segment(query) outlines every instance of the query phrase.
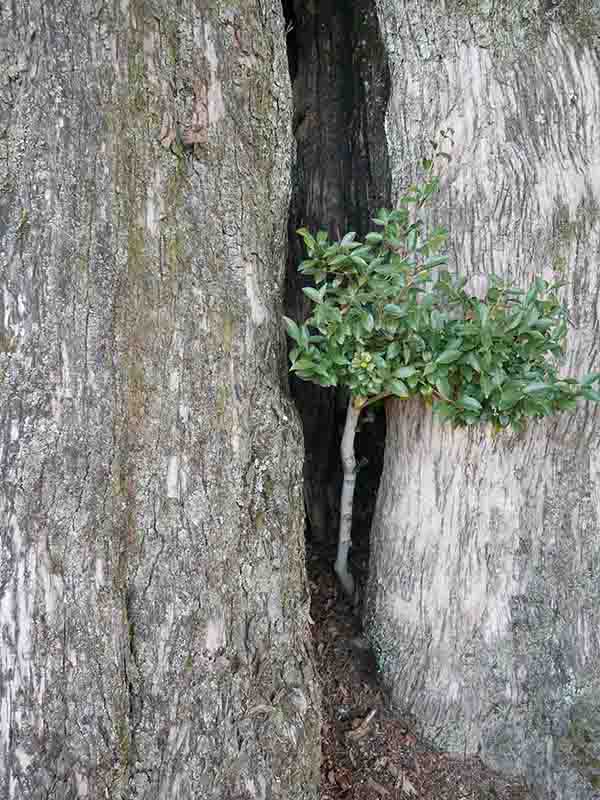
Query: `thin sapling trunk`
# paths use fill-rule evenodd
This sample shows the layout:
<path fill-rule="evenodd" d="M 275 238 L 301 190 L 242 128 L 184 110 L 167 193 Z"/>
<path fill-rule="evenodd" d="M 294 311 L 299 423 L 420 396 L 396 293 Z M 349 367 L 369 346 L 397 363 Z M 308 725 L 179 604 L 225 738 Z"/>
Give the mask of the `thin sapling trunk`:
<path fill-rule="evenodd" d="M 340 450 L 343 469 L 343 483 L 340 508 L 340 517 L 337 556 L 335 564 L 335 571 L 339 579 L 345 594 L 351 599 L 354 597 L 355 582 L 348 568 L 348 555 L 351 544 L 351 535 L 353 502 L 356 480 L 356 461 L 354 449 L 354 441 L 358 422 L 364 403 L 351 396 L 348 403 L 345 425 Z"/>

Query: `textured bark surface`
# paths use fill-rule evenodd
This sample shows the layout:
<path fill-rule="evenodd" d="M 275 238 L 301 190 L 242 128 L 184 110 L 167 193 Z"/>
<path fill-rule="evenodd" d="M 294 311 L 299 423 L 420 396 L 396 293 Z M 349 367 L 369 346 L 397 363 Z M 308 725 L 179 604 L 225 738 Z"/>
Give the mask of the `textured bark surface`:
<path fill-rule="evenodd" d="M 507 772 L 524 774 L 541 797 L 565 800 L 600 797 L 600 409 L 582 402 L 576 415 L 532 425 L 527 435 L 493 437 L 482 427 L 457 432 L 437 424 L 419 403 L 389 403 L 385 463 L 373 527 L 367 624 L 395 702 L 412 710 L 429 737 L 455 752 L 480 752 L 486 762 Z M 468 13 L 473 4 L 379 0 L 378 6 L 391 63 L 392 97 L 386 122 L 395 196 L 411 177 L 411 169 L 426 144 L 441 128 L 454 127 L 455 146 L 435 215 L 450 228 L 451 266 L 468 274 L 495 272 L 525 284 L 535 273 L 566 280 L 565 296 L 572 319 L 565 369 L 579 374 L 600 369 L 600 60 L 596 36 L 598 17 L 577 17 L 579 27 L 588 19 L 587 37 L 534 4 L 501 3 L 506 19 Z M 522 29 L 526 9 L 538 15 L 526 31 Z"/>
<path fill-rule="evenodd" d="M 291 30 L 288 35 L 288 49 L 294 96 L 294 134 L 298 145 L 289 223 L 289 250 L 285 313 L 298 320 L 308 317 L 310 304 L 301 291 L 307 279 L 297 273 L 298 264 L 305 257 L 296 230 L 303 224 L 314 230 L 327 229 L 333 238 L 351 229 L 364 233 L 373 211 L 388 202 L 390 185 L 384 129 L 384 116 L 388 98 L 389 74 L 372 0 L 325 0 L 317 3 L 310 0 L 283 0 Z M 302 418 L 306 453 L 304 476 L 305 500 L 311 535 L 314 539 L 336 541 L 342 474 L 339 451 L 347 403 L 343 394 L 292 378 L 292 392 Z M 373 465 L 380 459 L 378 451 L 366 448 Z"/>
<path fill-rule="evenodd" d="M 279 389 L 285 368 L 280 319 L 291 150 L 291 103 L 281 8 L 277 2 L 112 2 L 0 3 L 0 283 L 3 308 L 0 321 L 0 798 L 315 798 L 318 778 L 318 697 L 307 628 L 308 604 L 303 558 L 302 439 L 294 409 Z"/>

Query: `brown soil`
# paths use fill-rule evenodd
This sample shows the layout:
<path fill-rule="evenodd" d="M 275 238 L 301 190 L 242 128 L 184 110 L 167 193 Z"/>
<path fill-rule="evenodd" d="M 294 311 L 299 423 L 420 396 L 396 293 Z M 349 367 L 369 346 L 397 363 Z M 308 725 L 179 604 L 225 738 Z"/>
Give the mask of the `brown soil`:
<path fill-rule="evenodd" d="M 323 700 L 321 800 L 507 800 L 532 800 L 524 786 L 504 779 L 486 768 L 477 757 L 461 758 L 427 748 L 420 738 L 412 721 L 400 718 L 390 709 L 378 680 L 375 661 L 361 632 L 360 623 L 350 606 L 339 593 L 331 567 L 333 553 L 308 550 L 308 570 L 312 593 L 313 638 L 322 682 Z M 354 559 L 354 571 L 364 569 L 366 557 L 359 564 Z"/>

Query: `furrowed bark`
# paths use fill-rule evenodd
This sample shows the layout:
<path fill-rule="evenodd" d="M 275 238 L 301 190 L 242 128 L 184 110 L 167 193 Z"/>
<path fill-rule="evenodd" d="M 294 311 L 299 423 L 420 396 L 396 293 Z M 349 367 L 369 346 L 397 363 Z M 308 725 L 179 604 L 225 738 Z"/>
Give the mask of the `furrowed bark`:
<path fill-rule="evenodd" d="M 280 316 L 292 149 L 291 100 L 279 3 L 170 0 L 32 2 L 0 4 L 0 632 L 0 800 L 227 798 L 312 800 L 317 794 L 319 758 L 319 698 L 308 629 L 309 600 L 304 569 L 301 430 L 293 406 L 282 391 L 285 358 Z"/>

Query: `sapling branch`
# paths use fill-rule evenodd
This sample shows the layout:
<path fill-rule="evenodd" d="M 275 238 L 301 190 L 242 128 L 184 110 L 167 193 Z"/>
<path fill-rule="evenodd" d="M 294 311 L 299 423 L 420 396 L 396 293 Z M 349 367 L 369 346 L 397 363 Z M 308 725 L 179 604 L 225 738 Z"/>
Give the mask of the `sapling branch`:
<path fill-rule="evenodd" d="M 381 400 L 391 396 L 391 392 L 383 392 L 370 398 L 363 403 L 362 408 L 365 408 Z"/>

